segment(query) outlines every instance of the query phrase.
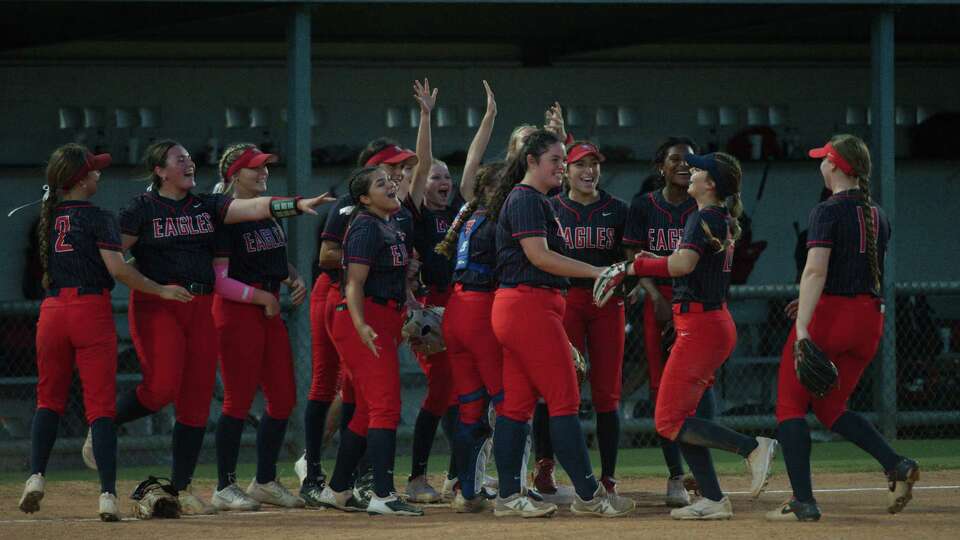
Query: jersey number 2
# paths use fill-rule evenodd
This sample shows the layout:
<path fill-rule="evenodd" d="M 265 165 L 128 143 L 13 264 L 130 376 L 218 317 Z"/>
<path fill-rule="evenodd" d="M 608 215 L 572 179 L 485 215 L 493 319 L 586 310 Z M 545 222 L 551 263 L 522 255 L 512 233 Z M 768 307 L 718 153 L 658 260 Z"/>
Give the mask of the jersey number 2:
<path fill-rule="evenodd" d="M 55 244 L 55 252 L 59 253 L 72 252 L 73 248 L 72 245 L 66 242 L 66 235 L 70 230 L 70 221 L 69 216 L 58 216 L 55 221 L 54 227 L 57 232 L 57 238 Z"/>

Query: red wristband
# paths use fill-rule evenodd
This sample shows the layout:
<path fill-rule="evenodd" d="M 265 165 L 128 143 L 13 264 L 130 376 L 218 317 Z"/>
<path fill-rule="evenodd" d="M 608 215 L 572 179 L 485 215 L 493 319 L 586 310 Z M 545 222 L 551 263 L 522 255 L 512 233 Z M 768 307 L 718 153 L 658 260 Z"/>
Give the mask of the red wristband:
<path fill-rule="evenodd" d="M 634 260 L 634 271 L 637 276 L 642 277 L 655 277 L 668 278 L 672 277 L 669 272 L 668 257 L 654 258 L 642 257 Z"/>

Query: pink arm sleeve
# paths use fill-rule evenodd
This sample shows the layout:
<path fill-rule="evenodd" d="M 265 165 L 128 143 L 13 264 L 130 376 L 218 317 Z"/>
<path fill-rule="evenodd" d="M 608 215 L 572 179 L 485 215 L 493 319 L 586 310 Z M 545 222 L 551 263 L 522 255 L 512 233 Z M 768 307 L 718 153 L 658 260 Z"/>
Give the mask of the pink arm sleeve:
<path fill-rule="evenodd" d="M 245 284 L 239 281 L 228 277 L 229 262 L 226 260 L 218 261 L 213 264 L 215 275 L 215 292 L 224 298 L 230 300 L 243 303 L 252 303 L 255 288 Z"/>

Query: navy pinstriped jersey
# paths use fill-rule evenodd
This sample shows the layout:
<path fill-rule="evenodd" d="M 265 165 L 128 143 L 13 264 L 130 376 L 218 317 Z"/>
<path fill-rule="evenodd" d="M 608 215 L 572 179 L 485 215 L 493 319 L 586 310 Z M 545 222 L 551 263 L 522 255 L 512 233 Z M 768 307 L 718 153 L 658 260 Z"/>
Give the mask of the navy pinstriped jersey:
<path fill-rule="evenodd" d="M 395 300 L 400 303 L 404 303 L 406 296 L 406 268 L 409 258 L 406 241 L 393 225 L 362 209 L 356 216 L 348 229 L 344 245 L 344 264 L 362 264 L 370 267 L 364 287 L 364 296 L 369 297 L 376 297 Z M 341 295 L 345 294 L 345 290 L 341 289 Z"/>
<path fill-rule="evenodd" d="M 561 225 L 566 247 L 566 255 L 577 260 L 596 266 L 604 267 L 623 260 L 622 241 L 628 210 L 625 202 L 600 189 L 600 198 L 595 202 L 588 205 L 583 205 L 570 199 L 568 194 L 559 194 L 550 199 Z M 570 280 L 572 286 L 593 288 L 593 279 L 574 278 Z"/>
<path fill-rule="evenodd" d="M 213 285 L 215 276 L 212 267 L 216 227 L 221 226 L 233 198 L 225 195 L 190 194 L 178 201 L 162 197 L 153 191 L 136 196 L 120 214 L 121 233 L 138 237 L 131 251 L 136 259 L 138 269 L 146 276 L 161 284 L 176 283 L 186 285 L 192 282 Z"/>
<path fill-rule="evenodd" d="M 101 249 L 121 251 L 121 242 L 116 219 L 112 214 L 93 205 L 86 201 L 65 201 L 56 206 L 53 212 L 50 225 L 48 271 L 51 281 L 51 288 L 82 287 L 112 289 L 115 283 L 104 263 L 100 253 Z"/>
<path fill-rule="evenodd" d="M 870 271 L 867 250 L 866 220 L 871 218 L 874 227 L 881 284 L 885 252 L 891 233 L 890 225 L 883 211 L 878 207 L 867 209 L 859 188 L 835 194 L 815 207 L 810 214 L 807 248 L 822 247 L 831 248 L 824 293 L 836 295 L 879 294 L 874 288 L 874 281 Z"/>
<path fill-rule="evenodd" d="M 414 221 L 414 230 L 413 243 L 420 257 L 422 264 L 420 272 L 424 285 L 445 289 L 451 284 L 454 267 L 452 261 L 434 251 L 435 246 L 443 240 L 447 231 L 454 220 L 459 210 L 465 202 L 458 192 L 450 204 L 438 211 L 430 210 L 425 204 L 421 203 L 418 208 L 413 202 L 409 195 L 403 202 L 403 206 L 412 213 Z"/>
<path fill-rule="evenodd" d="M 531 186 L 520 184 L 513 188 L 504 203 L 498 218 L 496 238 L 497 252 L 497 274 L 500 281 L 499 286 L 505 288 L 514 287 L 519 284 L 565 289 L 569 287 L 569 279 L 545 272 L 536 267 L 528 260 L 523 251 L 520 240 L 532 237 L 545 237 L 550 250 L 564 254 L 565 248 L 560 224 L 547 197 Z"/>
<path fill-rule="evenodd" d="M 415 230 L 415 221 L 413 213 L 406 208 L 402 206 L 390 218 L 390 224 L 401 235 L 401 239 L 405 241 L 407 248 L 407 252 L 411 254 L 414 247 L 414 240 L 416 235 Z"/>
<path fill-rule="evenodd" d="M 219 226 L 216 232 L 216 257 L 229 257 L 229 265 L 228 276 L 247 284 L 259 283 L 269 285 L 274 293 L 282 280 L 286 280 L 289 274 L 287 251 L 287 238 L 285 232 L 279 223 L 272 218 L 253 222 L 248 222 Z"/>
<path fill-rule="evenodd" d="M 701 225 L 701 221 L 706 221 L 713 236 L 722 242 L 728 237 L 730 215 L 725 207 L 707 207 L 700 211 L 696 211 L 688 217 L 679 249 L 690 249 L 695 251 L 701 256 L 692 273 L 673 280 L 673 303 L 689 302 L 712 303 L 726 302 L 732 266 L 734 246 L 730 246 L 717 252 L 709 245 L 706 234 Z"/>
<path fill-rule="evenodd" d="M 334 242 L 342 245 L 349 220 L 349 213 L 355 203 L 349 193 L 338 198 L 337 202 L 330 208 L 323 231 L 321 235 L 321 240 Z M 329 275 L 332 283 L 339 283 L 341 278 L 340 269 L 323 269 L 323 271 Z"/>
<path fill-rule="evenodd" d="M 495 290 L 497 283 L 495 270 L 497 262 L 496 235 L 497 228 L 495 223 L 487 219 L 487 209 L 479 205 L 468 218 L 459 232 L 458 250 L 454 258 L 455 266 L 453 281 L 462 284 L 471 290 Z M 465 247 L 465 254 L 459 251 Z"/>
<path fill-rule="evenodd" d="M 661 256 L 667 256 L 677 248 L 684 233 L 684 229 L 687 219 L 697 209 L 696 201 L 691 197 L 677 205 L 670 204 L 664 197 L 660 188 L 652 191 L 638 195 L 632 200 L 623 237 L 624 246 L 637 249 L 642 249 Z M 655 278 L 654 281 L 659 285 L 670 285 L 672 280 L 664 278 Z"/>

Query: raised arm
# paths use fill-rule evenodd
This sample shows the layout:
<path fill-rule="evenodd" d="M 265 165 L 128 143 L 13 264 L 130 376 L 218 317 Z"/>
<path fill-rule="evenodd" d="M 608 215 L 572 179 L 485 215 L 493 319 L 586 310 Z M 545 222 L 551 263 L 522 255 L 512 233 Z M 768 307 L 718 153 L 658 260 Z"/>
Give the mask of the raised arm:
<path fill-rule="evenodd" d="M 469 147 L 460 185 L 461 196 L 468 202 L 472 202 L 474 198 L 474 188 L 476 181 L 476 175 L 490 139 L 497 111 L 497 107 L 494 95 L 488 83 L 484 79 L 483 84 L 486 93 L 487 101 L 486 110 L 474 138 Z"/>
<path fill-rule="evenodd" d="M 317 214 L 315 208 L 324 204 L 335 202 L 336 199 L 325 193 L 319 196 L 311 198 L 265 197 L 258 197 L 250 199 L 234 199 L 228 208 L 223 223 L 230 224 L 243 222 L 256 221 L 272 217 L 277 218 L 291 217 L 301 214 Z"/>
<path fill-rule="evenodd" d="M 431 120 L 432 111 L 435 105 L 438 92 L 436 88 L 431 90 L 429 81 L 426 77 L 422 83 L 414 80 L 414 96 L 420 107 L 420 119 L 417 139 L 416 150 L 418 161 L 408 195 L 417 209 L 424 201 L 426 183 L 433 160 L 432 147 Z"/>

